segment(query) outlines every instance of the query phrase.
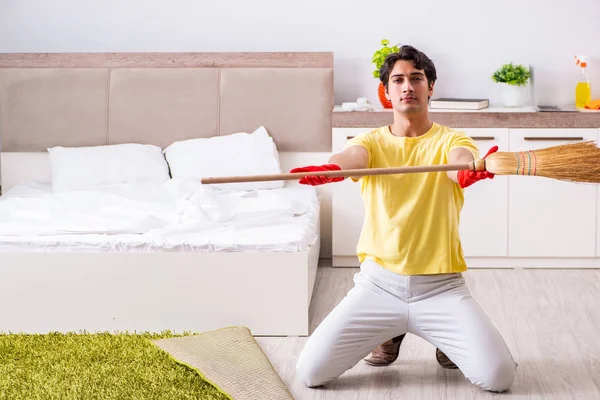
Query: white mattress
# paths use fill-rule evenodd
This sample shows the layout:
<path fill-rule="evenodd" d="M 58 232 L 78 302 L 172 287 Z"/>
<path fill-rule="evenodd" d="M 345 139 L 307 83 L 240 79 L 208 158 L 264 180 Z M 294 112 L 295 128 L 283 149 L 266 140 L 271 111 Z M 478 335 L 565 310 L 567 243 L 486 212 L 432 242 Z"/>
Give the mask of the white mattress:
<path fill-rule="evenodd" d="M 318 240 L 319 201 L 315 188 L 294 183 L 280 189 L 248 191 L 218 189 L 203 185 L 194 180 L 172 180 L 159 186 L 137 185 L 117 185 L 94 190 L 54 194 L 49 183 L 31 182 L 17 186 L 0 197 L 0 252 L 126 252 L 173 251 L 304 251 Z"/>

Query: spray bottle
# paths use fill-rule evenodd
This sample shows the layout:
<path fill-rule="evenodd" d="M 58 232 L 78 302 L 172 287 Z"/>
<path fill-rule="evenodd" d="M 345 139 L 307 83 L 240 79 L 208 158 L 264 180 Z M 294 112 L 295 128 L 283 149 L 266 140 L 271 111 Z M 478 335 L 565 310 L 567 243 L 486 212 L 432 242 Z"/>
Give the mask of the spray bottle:
<path fill-rule="evenodd" d="M 591 87 L 588 76 L 587 71 L 587 61 L 585 56 L 575 56 L 576 61 L 576 65 L 580 66 L 580 73 L 577 84 L 575 92 L 575 104 L 577 108 L 584 108 L 591 100 Z"/>

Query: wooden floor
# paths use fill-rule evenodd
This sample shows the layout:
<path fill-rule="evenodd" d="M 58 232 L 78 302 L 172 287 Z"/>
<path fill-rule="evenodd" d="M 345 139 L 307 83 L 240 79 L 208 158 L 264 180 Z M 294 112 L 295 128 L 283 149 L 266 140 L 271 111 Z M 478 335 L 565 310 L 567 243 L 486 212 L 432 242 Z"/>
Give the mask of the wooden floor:
<path fill-rule="evenodd" d="M 307 338 L 256 338 L 259 343 L 294 396 L 296 400 L 313 399 L 485 399 L 489 398 L 518 399 L 600 399 L 600 270 L 549 270 L 509 269 L 487 270 L 477 269 L 466 272 L 464 276 L 473 295 L 500 331 L 519 365 L 515 382 L 511 390 L 502 394 L 492 394 L 476 388 L 457 370 L 445 370 L 438 366 L 434 356 L 435 348 L 420 338 L 408 334 L 402 345 L 399 359 L 389 367 L 370 367 L 362 361 L 326 388 L 309 389 L 295 379 L 295 362 Z M 310 312 L 312 329 L 319 324 L 352 286 L 352 277 L 359 269 L 320 267 Z"/>

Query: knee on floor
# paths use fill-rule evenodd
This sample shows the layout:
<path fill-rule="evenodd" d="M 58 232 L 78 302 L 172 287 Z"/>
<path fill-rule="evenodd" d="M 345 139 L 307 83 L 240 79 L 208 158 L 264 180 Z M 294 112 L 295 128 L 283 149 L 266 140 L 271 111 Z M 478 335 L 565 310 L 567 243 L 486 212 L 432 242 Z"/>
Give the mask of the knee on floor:
<path fill-rule="evenodd" d="M 481 375 L 479 381 L 480 382 L 474 382 L 484 389 L 493 392 L 503 392 L 509 389 L 513 384 L 516 372 L 516 366 L 512 359 L 508 359 L 506 360 L 499 360 L 496 362 L 487 361 L 487 369 L 479 371 Z"/>
<path fill-rule="evenodd" d="M 312 388 L 322 386 L 330 382 L 332 379 L 327 378 L 323 367 L 315 363 L 310 363 L 305 361 L 299 360 L 296 366 L 296 374 L 298 379 L 302 382 L 308 387 Z"/>

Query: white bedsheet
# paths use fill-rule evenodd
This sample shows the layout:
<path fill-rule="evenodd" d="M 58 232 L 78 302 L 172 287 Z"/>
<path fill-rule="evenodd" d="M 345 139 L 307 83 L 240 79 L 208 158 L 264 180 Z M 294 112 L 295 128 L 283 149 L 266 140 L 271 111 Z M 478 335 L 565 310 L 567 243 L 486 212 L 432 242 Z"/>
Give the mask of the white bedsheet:
<path fill-rule="evenodd" d="M 54 194 L 49 183 L 31 182 L 15 187 L 0 198 L 0 251 L 44 251 L 249 251 L 302 251 L 316 242 L 318 230 L 319 201 L 314 187 L 293 184 L 280 189 L 248 191 L 215 189 L 190 179 L 174 179 L 160 185 L 114 185 L 93 190 Z"/>

